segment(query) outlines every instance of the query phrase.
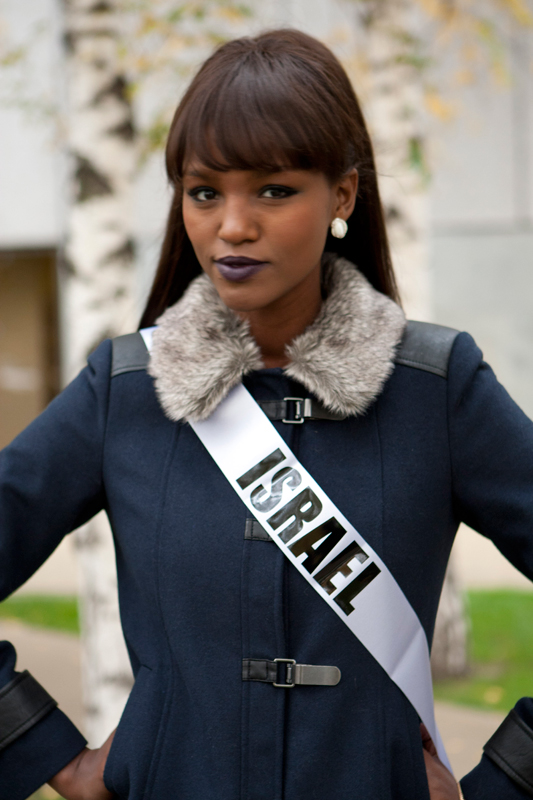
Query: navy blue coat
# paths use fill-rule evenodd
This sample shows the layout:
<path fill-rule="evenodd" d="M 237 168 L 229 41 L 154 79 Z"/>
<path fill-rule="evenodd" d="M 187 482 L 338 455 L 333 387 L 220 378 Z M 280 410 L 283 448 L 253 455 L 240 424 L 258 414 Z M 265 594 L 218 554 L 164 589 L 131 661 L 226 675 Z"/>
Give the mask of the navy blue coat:
<path fill-rule="evenodd" d="M 107 510 L 115 536 L 122 622 L 136 681 L 113 744 L 105 772 L 105 783 L 120 799 L 249 800 L 429 800 L 417 714 L 388 676 L 272 542 L 245 538 L 247 511 L 188 425 L 167 419 L 158 402 L 151 377 L 142 369 L 110 378 L 111 344 L 108 340 L 96 350 L 82 374 L 0 455 L 0 598 L 6 597 L 31 576 L 66 535 L 102 509 Z M 533 578 L 533 426 L 500 385 L 468 333 L 455 338 L 447 378 L 399 363 L 378 399 L 364 415 L 340 421 L 315 420 L 299 426 L 274 423 L 303 464 L 391 569 L 431 639 L 443 576 L 460 520 L 488 536 L 519 570 Z M 0 800 L 22 800 L 79 752 L 85 740 L 56 708 L 0 753 Z M 334 664 L 343 671 L 337 687 L 296 687 L 290 691 L 241 679 L 241 661 L 245 658 L 289 657 L 308 664 Z M 254 371 L 243 382 L 258 401 L 309 394 L 277 368 Z M 15 654 L 9 643 L 0 644 L 0 689 L 14 679 Z M 526 795 L 490 763 L 502 782 L 498 799 L 518 800 Z M 479 783 L 472 773 L 466 799 L 493 796 L 477 794 Z"/>

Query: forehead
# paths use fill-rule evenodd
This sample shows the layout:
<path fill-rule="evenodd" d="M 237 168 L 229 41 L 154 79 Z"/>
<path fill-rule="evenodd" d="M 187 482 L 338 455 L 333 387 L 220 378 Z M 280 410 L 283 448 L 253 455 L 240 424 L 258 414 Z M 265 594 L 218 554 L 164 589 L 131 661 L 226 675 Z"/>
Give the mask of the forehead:
<path fill-rule="evenodd" d="M 219 183 L 230 184 L 236 183 L 241 184 L 263 183 L 273 181 L 278 182 L 291 181 L 307 182 L 326 178 L 320 172 L 312 170 L 297 169 L 290 167 L 274 167 L 270 169 L 240 169 L 230 168 L 222 170 L 213 168 L 193 158 L 184 168 L 184 179 L 191 181 L 202 180 Z"/>
<path fill-rule="evenodd" d="M 194 157 L 185 163 L 183 172 L 184 176 L 197 177 L 203 177 L 207 175 L 213 177 L 218 176 L 223 177 L 229 175 L 239 175 L 243 177 L 249 177 L 254 176 L 261 177 L 274 174 L 280 174 L 289 171 L 293 172 L 296 171 L 288 167 L 278 166 L 273 165 L 271 168 L 237 168 L 230 165 L 219 168 L 205 163 L 198 158 Z"/>

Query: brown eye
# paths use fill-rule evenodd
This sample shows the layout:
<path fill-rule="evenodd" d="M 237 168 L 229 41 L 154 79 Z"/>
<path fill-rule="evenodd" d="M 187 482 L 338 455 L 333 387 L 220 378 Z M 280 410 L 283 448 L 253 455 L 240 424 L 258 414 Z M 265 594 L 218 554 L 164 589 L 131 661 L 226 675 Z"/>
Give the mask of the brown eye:
<path fill-rule="evenodd" d="M 296 194 L 296 190 L 290 187 L 277 185 L 272 185 L 263 188 L 260 195 L 269 199 L 283 199 L 291 196 L 292 195 Z"/>
<path fill-rule="evenodd" d="M 216 191 L 208 187 L 198 187 L 188 192 L 189 196 L 199 203 L 206 202 L 215 199 L 216 195 Z"/>

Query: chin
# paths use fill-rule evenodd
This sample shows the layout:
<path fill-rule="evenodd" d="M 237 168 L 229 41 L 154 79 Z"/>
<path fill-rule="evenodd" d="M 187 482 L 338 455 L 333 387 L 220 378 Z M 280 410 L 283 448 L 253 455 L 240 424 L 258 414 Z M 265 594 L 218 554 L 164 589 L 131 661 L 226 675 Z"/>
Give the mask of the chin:
<path fill-rule="evenodd" d="M 249 281 L 238 282 L 232 283 L 224 281 L 215 281 L 214 284 L 218 294 L 224 304 L 233 311 L 239 313 L 250 313 L 265 308 L 278 299 L 276 295 L 272 296 L 260 291 L 257 286 L 252 286 Z"/>
<path fill-rule="evenodd" d="M 227 293 L 221 292 L 219 295 L 222 301 L 228 308 L 237 313 L 250 313 L 259 310 L 270 304 L 269 302 L 263 303 L 257 301 L 257 298 L 249 298 L 244 297 L 240 298 L 231 292 Z"/>

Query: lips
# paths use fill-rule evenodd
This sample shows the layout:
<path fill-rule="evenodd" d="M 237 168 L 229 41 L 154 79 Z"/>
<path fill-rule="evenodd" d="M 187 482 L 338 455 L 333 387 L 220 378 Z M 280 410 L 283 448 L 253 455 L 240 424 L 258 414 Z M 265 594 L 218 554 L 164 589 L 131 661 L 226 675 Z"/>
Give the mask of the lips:
<path fill-rule="evenodd" d="M 254 259 L 242 256 L 227 256 L 216 260 L 215 263 L 222 277 L 227 280 L 237 282 L 246 280 L 256 274 L 267 266 L 268 262 L 264 262 Z"/>

